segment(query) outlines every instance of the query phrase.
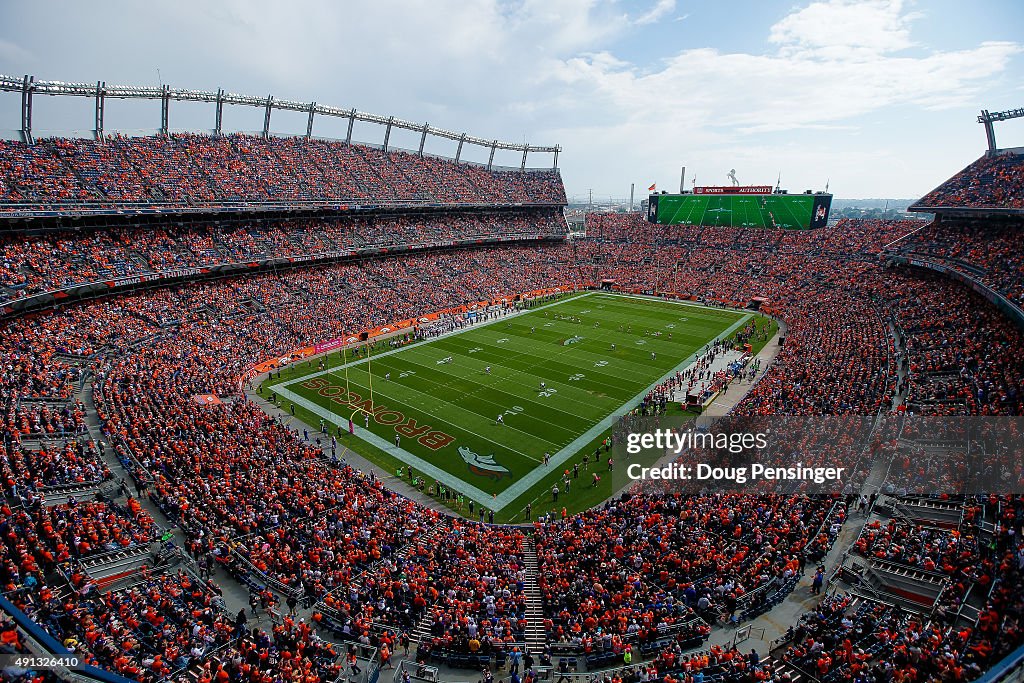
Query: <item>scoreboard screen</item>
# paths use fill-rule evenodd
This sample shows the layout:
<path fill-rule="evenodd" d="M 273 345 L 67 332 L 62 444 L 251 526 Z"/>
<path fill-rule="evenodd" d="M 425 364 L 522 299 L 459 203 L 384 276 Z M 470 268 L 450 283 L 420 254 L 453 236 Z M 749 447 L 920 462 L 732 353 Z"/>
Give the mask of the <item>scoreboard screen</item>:
<path fill-rule="evenodd" d="M 827 224 L 832 198 L 831 194 L 749 194 L 745 193 L 721 194 L 704 192 L 693 194 L 654 194 L 649 197 L 648 222 L 666 225 L 690 225 L 798 229 L 813 229 L 823 227 Z"/>

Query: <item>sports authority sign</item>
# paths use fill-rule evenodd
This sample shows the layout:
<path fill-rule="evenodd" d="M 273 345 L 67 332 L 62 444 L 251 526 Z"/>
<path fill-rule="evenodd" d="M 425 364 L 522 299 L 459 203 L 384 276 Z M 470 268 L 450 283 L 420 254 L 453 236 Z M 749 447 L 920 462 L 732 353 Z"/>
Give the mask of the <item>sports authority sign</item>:
<path fill-rule="evenodd" d="M 693 188 L 694 194 L 717 194 L 721 195 L 732 194 L 752 194 L 756 195 L 767 194 L 771 194 L 773 190 L 772 186 L 767 185 L 765 186 L 697 186 Z"/>

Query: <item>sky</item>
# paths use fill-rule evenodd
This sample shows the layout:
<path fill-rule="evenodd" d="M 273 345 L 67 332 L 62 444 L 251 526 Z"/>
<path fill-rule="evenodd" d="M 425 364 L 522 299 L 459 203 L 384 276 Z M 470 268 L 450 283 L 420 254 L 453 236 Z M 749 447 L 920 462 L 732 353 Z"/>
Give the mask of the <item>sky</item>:
<path fill-rule="evenodd" d="M 792 192 L 825 189 L 844 197 L 919 197 L 985 152 L 984 131 L 975 120 L 980 109 L 995 111 L 1024 106 L 1024 3 L 1017 0 L 834 0 L 777 2 L 769 0 L 345 0 L 94 1 L 4 0 L 0 2 L 0 74 L 70 82 L 173 86 L 308 101 L 382 114 L 482 137 L 563 147 L 558 161 L 570 198 L 623 199 L 634 182 L 638 199 L 653 182 L 659 190 L 678 191 L 681 167 L 686 166 L 686 186 L 726 184 L 730 168 L 742 184 L 780 184 Z M 34 133 L 88 131 L 94 124 L 91 100 L 35 98 Z M 151 131 L 159 126 L 158 102 L 109 101 L 106 110 L 106 130 Z M 171 103 L 171 129 L 212 129 L 213 105 Z M 225 130 L 261 130 L 263 111 L 237 107 L 224 110 Z M 19 128 L 20 95 L 0 92 L 0 131 Z M 274 113 L 271 129 L 282 134 L 305 133 L 305 114 Z M 996 126 L 1000 147 L 1024 146 L 1024 119 Z M 347 122 L 317 118 L 315 135 L 344 138 Z M 357 124 L 354 139 L 380 144 L 384 129 L 372 124 Z M 417 148 L 418 133 L 392 133 L 393 146 Z M 454 156 L 454 142 L 432 139 L 425 151 Z M 499 153 L 495 163 L 519 166 L 521 154 Z M 463 157 L 485 162 L 489 151 L 474 147 Z M 550 165 L 550 155 L 530 155 L 530 166 Z"/>

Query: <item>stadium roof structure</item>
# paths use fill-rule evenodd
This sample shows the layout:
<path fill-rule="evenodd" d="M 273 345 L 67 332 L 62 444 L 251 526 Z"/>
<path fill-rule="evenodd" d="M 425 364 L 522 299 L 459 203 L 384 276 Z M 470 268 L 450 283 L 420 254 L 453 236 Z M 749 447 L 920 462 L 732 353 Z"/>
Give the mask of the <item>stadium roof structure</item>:
<path fill-rule="evenodd" d="M 973 206 L 936 202 L 933 198 L 936 192 L 986 159 L 1002 155 L 1024 156 L 1024 147 L 998 149 L 993 123 L 1020 118 L 1024 118 L 1024 107 L 996 112 L 981 110 L 976 121 L 984 126 L 987 142 L 987 149 L 984 156 L 973 162 L 955 176 L 944 182 L 908 207 L 909 212 L 934 213 L 952 217 L 1011 217 L 1018 218 L 1024 215 L 1024 209 L 1011 207 L 989 206 Z"/>
<path fill-rule="evenodd" d="M 377 124 L 385 127 L 382 149 L 387 152 L 392 129 L 397 128 L 421 133 L 418 152 L 422 157 L 427 135 L 459 142 L 454 161 L 459 162 L 465 143 L 491 149 L 487 168 L 492 168 L 495 151 L 502 150 L 522 152 L 521 169 L 525 170 L 529 152 L 553 154 L 552 168 L 556 168 L 561 147 L 557 144 L 540 146 L 481 138 L 463 133 L 387 116 L 310 102 L 275 99 L 273 95 L 261 96 L 238 95 L 219 88 L 216 92 L 176 88 L 167 85 L 153 86 L 108 85 L 100 80 L 95 84 L 37 80 L 31 75 L 19 77 L 0 75 L 0 91 L 21 92 L 21 135 L 25 142 L 32 144 L 32 121 L 34 95 L 85 97 L 95 99 L 95 118 L 93 132 L 98 140 L 104 136 L 105 102 L 106 98 L 152 100 L 161 102 L 160 135 L 169 134 L 169 105 L 171 101 L 212 103 L 216 107 L 214 135 L 222 134 L 223 106 L 227 104 L 263 108 L 265 113 L 262 134 L 265 138 L 272 134 L 270 128 L 273 110 L 303 112 L 308 114 L 305 138 L 313 136 L 314 117 L 318 115 L 349 119 L 346 142 L 351 143 L 355 121 Z"/>

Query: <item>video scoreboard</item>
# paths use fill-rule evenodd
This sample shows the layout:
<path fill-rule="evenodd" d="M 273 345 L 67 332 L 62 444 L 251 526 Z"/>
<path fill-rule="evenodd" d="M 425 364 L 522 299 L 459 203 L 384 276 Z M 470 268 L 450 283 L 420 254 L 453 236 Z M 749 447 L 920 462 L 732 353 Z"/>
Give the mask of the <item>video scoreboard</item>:
<path fill-rule="evenodd" d="M 690 225 L 796 229 L 814 229 L 827 225 L 833 195 L 824 193 L 808 194 L 788 194 L 774 193 L 771 186 L 709 186 L 695 187 L 693 193 L 679 194 L 653 194 L 649 197 L 648 222 L 666 225 Z"/>

